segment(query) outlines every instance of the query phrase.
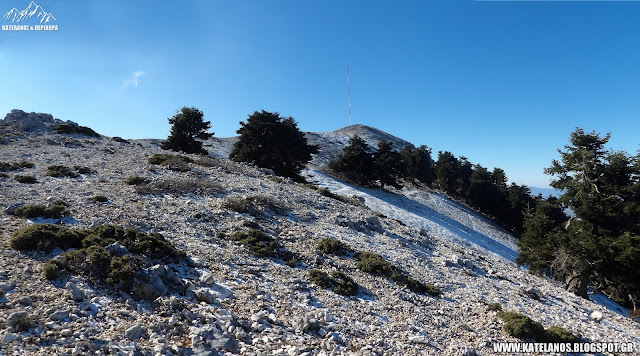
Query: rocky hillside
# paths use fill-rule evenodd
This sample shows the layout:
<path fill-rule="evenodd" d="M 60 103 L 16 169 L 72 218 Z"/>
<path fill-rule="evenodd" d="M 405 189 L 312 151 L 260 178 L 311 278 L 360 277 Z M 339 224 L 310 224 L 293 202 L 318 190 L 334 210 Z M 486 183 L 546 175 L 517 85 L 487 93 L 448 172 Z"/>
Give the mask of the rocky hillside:
<path fill-rule="evenodd" d="M 633 320 L 565 292 L 561 287 L 516 268 L 508 258 L 453 238 L 451 231 L 483 236 L 510 247 L 508 235 L 468 210 L 430 191 L 451 213 L 425 214 L 426 196 L 407 191 L 381 194 L 348 186 L 311 169 L 307 172 L 317 183 L 343 195 L 273 176 L 269 171 L 226 160 L 231 140 L 214 138 L 207 143 L 213 157 L 192 156 L 168 157 L 155 140 L 127 140 L 52 132 L 60 122 L 45 122 L 39 131 L 21 130 L 20 119 L 9 124 L 5 119 L 0 150 L 0 175 L 0 355 L 53 355 L 61 354 L 183 355 L 239 354 L 248 355 L 494 355 L 493 343 L 519 340 L 505 333 L 497 309 L 522 313 L 547 328 L 558 326 L 579 334 L 585 342 L 630 342 L 640 351 L 640 328 Z M 40 243 L 48 237 L 50 244 L 16 243 L 27 227 L 45 223 L 57 224 L 49 229 L 64 229 L 65 238 L 30 235 Z M 349 134 L 310 134 L 323 147 L 338 147 L 346 142 Z M 128 228 L 116 238 L 105 238 L 104 224 Z M 135 279 L 129 280 L 124 259 L 130 259 Z M 320 152 L 316 162 L 326 161 L 328 149 Z M 94 268 L 107 260 L 104 270 Z M 382 267 L 394 272 L 385 277 Z M 335 248 L 338 240 L 346 249 Z"/>

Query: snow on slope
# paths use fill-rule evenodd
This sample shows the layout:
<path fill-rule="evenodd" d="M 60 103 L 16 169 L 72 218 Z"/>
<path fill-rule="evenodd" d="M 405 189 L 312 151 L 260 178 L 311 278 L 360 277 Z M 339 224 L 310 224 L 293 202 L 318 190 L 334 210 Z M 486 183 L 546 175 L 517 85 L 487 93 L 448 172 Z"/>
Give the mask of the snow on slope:
<path fill-rule="evenodd" d="M 322 172 L 312 169 L 308 169 L 304 172 L 310 181 L 341 195 L 362 197 L 368 207 L 391 218 L 397 219 L 408 225 L 451 240 L 460 244 L 477 249 L 481 249 L 505 260 L 514 263 L 518 254 L 514 238 L 490 221 L 464 206 L 437 193 L 405 188 L 394 193 L 372 188 L 363 188 L 347 184 Z"/>

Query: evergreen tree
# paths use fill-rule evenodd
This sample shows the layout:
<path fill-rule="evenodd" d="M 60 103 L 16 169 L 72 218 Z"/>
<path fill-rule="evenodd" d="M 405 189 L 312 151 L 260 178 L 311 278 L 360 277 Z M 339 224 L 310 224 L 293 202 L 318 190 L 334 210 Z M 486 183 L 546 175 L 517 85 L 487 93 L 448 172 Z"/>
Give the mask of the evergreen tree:
<path fill-rule="evenodd" d="M 497 198 L 499 194 L 494 182 L 492 175 L 486 168 L 479 165 L 476 165 L 471 176 L 467 196 L 467 201 L 472 205 L 478 208 L 483 212 L 492 214 L 494 213 L 499 202 Z"/>
<path fill-rule="evenodd" d="M 241 128 L 236 132 L 240 135 L 231 152 L 229 158 L 235 161 L 249 162 L 260 167 L 272 169 L 276 175 L 290 177 L 297 180 L 303 180 L 299 173 L 306 163 L 312 159 L 312 154 L 317 153 L 317 147 L 308 144 L 303 132 L 298 129 L 297 124 L 292 117 L 284 118 L 277 113 L 273 113 L 262 110 L 261 113 L 257 111 L 250 115 L 246 122 L 240 122 Z"/>
<path fill-rule="evenodd" d="M 438 159 L 435 164 L 435 169 L 436 181 L 440 189 L 450 196 L 456 196 L 457 194 L 456 189 L 458 185 L 458 180 L 459 163 L 456 157 L 451 152 L 447 151 L 443 152 L 439 150 L 438 155 Z"/>
<path fill-rule="evenodd" d="M 354 135 L 350 140 L 349 144 L 343 148 L 343 152 L 334 159 L 329 162 L 328 167 L 333 171 L 346 180 L 359 185 L 370 185 L 373 179 L 374 167 L 373 154 L 372 156 L 371 149 L 361 137 Z"/>
<path fill-rule="evenodd" d="M 571 209 L 577 216 L 550 233 L 535 228 L 534 222 L 527 221 L 521 245 L 521 257 L 518 262 L 552 271 L 555 276 L 565 281 L 568 289 L 586 298 L 587 282 L 591 282 L 594 286 L 619 302 L 636 308 L 640 293 L 640 220 L 638 207 L 640 198 L 639 175 L 637 157 L 631 157 L 623 152 L 611 152 L 604 149 L 610 135 L 602 137 L 595 132 L 587 133 L 578 128 L 571 135 L 570 144 L 560 151 L 561 161 L 554 160 L 545 172 L 555 177 L 551 184 L 555 189 L 563 189 L 564 194 L 559 200 L 563 207 Z M 545 244 L 552 244 L 551 251 L 555 251 L 552 256 L 544 252 Z M 538 207 L 532 219 L 544 219 L 545 212 L 538 214 Z"/>
<path fill-rule="evenodd" d="M 521 238 L 518 242 L 520 249 L 520 253 L 516 261 L 520 265 L 524 264 L 529 266 L 530 271 L 541 274 L 552 275 L 551 266 L 554 259 L 554 253 L 559 250 L 566 241 L 565 233 L 563 227 L 568 218 L 555 200 L 546 200 L 542 199 L 536 205 L 535 209 L 527 211 L 528 216 L 524 224 L 524 232 Z"/>
<path fill-rule="evenodd" d="M 525 212 L 536 207 L 536 200 L 531 195 L 531 190 L 525 185 L 518 185 L 514 182 L 509 186 L 505 200 L 505 208 L 499 216 L 500 221 L 513 230 L 518 233 L 524 232 Z"/>
<path fill-rule="evenodd" d="M 473 164 L 465 157 L 462 155 L 458 161 L 457 175 L 456 186 L 456 196 L 462 199 L 466 199 L 468 194 L 471 183 L 471 177 L 473 173 Z"/>
<path fill-rule="evenodd" d="M 416 180 L 430 187 L 433 183 L 435 178 L 434 174 L 434 162 L 431 157 L 431 149 L 424 145 L 417 148 L 410 146 L 405 146 L 401 152 L 403 163 L 404 161 L 404 169 L 403 176 L 407 182 L 413 182 Z"/>
<path fill-rule="evenodd" d="M 378 150 L 373 154 L 375 173 L 375 177 L 380 183 L 381 188 L 384 188 L 384 185 L 390 185 L 400 190 L 401 186 L 397 181 L 403 169 L 402 155 L 393 149 L 393 143 L 383 139 L 378 144 Z"/>
<path fill-rule="evenodd" d="M 170 134 L 166 141 L 160 146 L 165 150 L 182 151 L 186 153 L 196 153 L 207 154 L 207 151 L 203 149 L 202 142 L 195 139 L 206 140 L 215 134 L 206 132 L 211 128 L 211 123 L 203 121 L 203 112 L 194 107 L 184 107 L 172 117 L 167 120 L 172 125 Z"/>

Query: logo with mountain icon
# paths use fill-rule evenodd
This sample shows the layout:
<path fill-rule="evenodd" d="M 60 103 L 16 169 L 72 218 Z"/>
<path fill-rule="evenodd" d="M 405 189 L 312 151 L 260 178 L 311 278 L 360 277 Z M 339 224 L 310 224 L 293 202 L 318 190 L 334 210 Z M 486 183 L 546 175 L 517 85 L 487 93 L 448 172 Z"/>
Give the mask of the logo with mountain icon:
<path fill-rule="evenodd" d="M 21 10 L 14 8 L 7 12 L 3 17 L 5 23 L 10 21 L 11 25 L 2 24 L 2 31 L 57 31 L 59 26 L 48 24 L 53 21 L 57 21 L 53 14 L 44 10 L 43 7 L 31 1 L 25 9 Z"/>

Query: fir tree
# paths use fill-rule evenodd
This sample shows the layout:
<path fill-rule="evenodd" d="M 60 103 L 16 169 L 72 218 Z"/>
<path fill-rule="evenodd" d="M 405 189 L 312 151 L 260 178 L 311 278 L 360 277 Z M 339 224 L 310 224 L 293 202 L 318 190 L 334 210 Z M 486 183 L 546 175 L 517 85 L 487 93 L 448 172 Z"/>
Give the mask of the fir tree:
<path fill-rule="evenodd" d="M 431 157 L 431 149 L 424 145 L 414 149 L 412 146 L 405 146 L 401 152 L 403 163 L 404 161 L 404 169 L 403 176 L 407 182 L 413 182 L 416 180 L 430 187 L 433 183 L 435 178 L 434 167 L 433 169 L 434 162 Z"/>
<path fill-rule="evenodd" d="M 400 190 L 401 186 L 397 181 L 403 169 L 402 155 L 393 149 L 393 143 L 383 139 L 378 144 L 377 151 L 373 154 L 375 173 L 375 177 L 380 183 L 381 188 L 384 188 L 384 185 L 390 185 Z"/>
<path fill-rule="evenodd" d="M 182 151 L 186 153 L 194 153 L 207 154 L 207 151 L 203 149 L 201 140 L 206 140 L 215 134 L 206 132 L 211 128 L 211 123 L 203 121 L 203 112 L 194 107 L 184 107 L 172 117 L 167 120 L 172 125 L 170 134 L 166 141 L 160 146 L 165 150 Z"/>
<path fill-rule="evenodd" d="M 359 185 L 370 185 L 373 179 L 374 165 L 373 156 L 370 148 L 363 139 L 355 134 L 350 140 L 349 144 L 343 148 L 343 152 L 334 159 L 328 163 L 328 167 L 344 179 Z"/>
<path fill-rule="evenodd" d="M 298 180 L 303 180 L 299 173 L 312 158 L 312 154 L 317 153 L 317 147 L 308 144 L 303 132 L 298 129 L 297 124 L 292 117 L 284 118 L 277 113 L 273 113 L 262 110 L 261 113 L 257 111 L 250 115 L 246 122 L 240 122 L 241 128 L 236 132 L 240 135 L 231 152 L 229 158 L 233 160 L 251 163 L 263 168 L 272 169 L 276 175 L 288 177 Z"/>
<path fill-rule="evenodd" d="M 594 286 L 619 302 L 636 308 L 640 293 L 640 230 L 639 202 L 640 198 L 638 159 L 623 152 L 614 152 L 604 149 L 611 135 L 601 136 L 594 132 L 588 133 L 578 128 L 571 134 L 570 143 L 564 151 L 560 150 L 561 160 L 554 160 L 551 167 L 544 171 L 555 177 L 551 184 L 554 188 L 563 190 L 563 194 L 559 201 L 563 207 L 571 209 L 575 214 L 575 219 L 568 220 L 561 228 L 555 227 L 551 233 L 539 229 L 531 220 L 527 221 L 521 245 L 521 256 L 518 263 L 536 266 L 536 270 L 546 269 L 565 282 L 568 289 L 586 298 L 587 282 L 591 282 Z M 538 213 L 538 207 L 532 220 L 540 220 L 549 216 L 545 212 Z M 553 255 L 543 251 L 550 244 Z"/>
<path fill-rule="evenodd" d="M 441 150 L 438 154 L 438 159 L 435 164 L 435 169 L 436 181 L 440 189 L 451 196 L 456 196 L 459 177 L 459 163 L 456 157 L 451 152 L 447 151 L 443 152 Z"/>

